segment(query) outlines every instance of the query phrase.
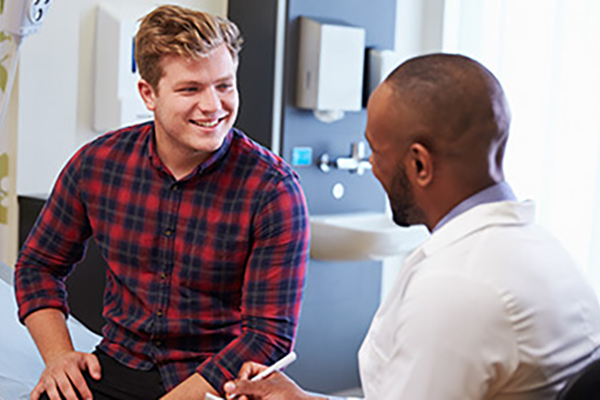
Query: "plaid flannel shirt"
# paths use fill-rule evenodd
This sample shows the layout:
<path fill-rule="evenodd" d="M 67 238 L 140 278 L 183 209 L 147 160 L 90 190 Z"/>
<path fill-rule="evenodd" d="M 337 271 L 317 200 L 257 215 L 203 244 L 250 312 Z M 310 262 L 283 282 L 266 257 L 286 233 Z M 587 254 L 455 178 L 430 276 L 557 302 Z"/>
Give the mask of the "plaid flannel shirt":
<path fill-rule="evenodd" d="M 291 349 L 296 331 L 307 261 L 309 234 L 306 203 L 296 174 L 283 160 L 253 142 L 238 130 L 232 128 L 220 149 L 184 179 L 175 180 L 158 157 L 153 138 L 153 123 L 146 123 L 106 134 L 80 149 L 63 169 L 41 214 L 20 253 L 15 270 L 15 282 L 20 321 L 38 309 L 52 307 L 68 313 L 64 280 L 84 254 L 86 240 L 92 235 L 108 265 L 103 314 L 106 322 L 99 348 L 130 367 L 146 370 L 157 364 L 166 388 L 171 389 L 196 371 L 220 392 L 225 381 L 234 378 L 244 360 L 272 363 Z"/>

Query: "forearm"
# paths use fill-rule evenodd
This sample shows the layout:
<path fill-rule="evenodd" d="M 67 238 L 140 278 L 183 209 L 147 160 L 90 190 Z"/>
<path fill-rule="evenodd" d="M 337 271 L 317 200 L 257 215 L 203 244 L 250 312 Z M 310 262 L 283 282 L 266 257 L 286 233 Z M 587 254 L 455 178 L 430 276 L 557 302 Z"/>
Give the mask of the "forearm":
<path fill-rule="evenodd" d="M 64 314 L 60 310 L 52 308 L 46 308 L 34 312 L 26 317 L 24 322 L 32 337 L 45 363 L 57 356 L 74 350 Z"/>

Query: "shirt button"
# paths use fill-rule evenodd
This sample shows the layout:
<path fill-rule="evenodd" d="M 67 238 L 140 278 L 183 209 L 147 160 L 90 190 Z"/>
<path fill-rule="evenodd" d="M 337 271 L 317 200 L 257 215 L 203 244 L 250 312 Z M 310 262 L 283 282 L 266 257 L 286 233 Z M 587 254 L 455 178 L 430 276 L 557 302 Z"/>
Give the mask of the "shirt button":
<path fill-rule="evenodd" d="M 162 345 L 162 341 L 158 340 L 154 342 L 156 343 L 155 344 L 157 347 L 161 347 Z"/>
<path fill-rule="evenodd" d="M 170 229 L 166 229 L 164 232 L 164 235 L 168 237 L 170 237 L 173 233 L 174 232 Z"/>
<path fill-rule="evenodd" d="M 162 317 L 163 313 L 162 310 L 158 310 L 157 312 L 157 316 L 160 317 Z"/>
<path fill-rule="evenodd" d="M 181 188 L 177 185 L 173 185 L 172 187 L 172 191 L 176 192 Z"/>
<path fill-rule="evenodd" d="M 167 274 L 163 272 L 164 273 L 161 273 L 160 277 L 162 280 L 166 280 L 167 278 Z"/>

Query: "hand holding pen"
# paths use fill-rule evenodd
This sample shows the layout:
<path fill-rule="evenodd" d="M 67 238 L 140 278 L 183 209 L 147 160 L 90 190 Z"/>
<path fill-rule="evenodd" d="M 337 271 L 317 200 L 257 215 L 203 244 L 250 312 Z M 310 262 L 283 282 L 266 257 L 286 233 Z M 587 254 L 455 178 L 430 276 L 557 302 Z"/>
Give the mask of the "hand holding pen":
<path fill-rule="evenodd" d="M 296 355 L 292 352 L 271 366 L 267 367 L 253 362 L 248 362 L 243 365 L 239 373 L 238 377 L 235 381 L 226 383 L 224 388 L 227 394 L 227 398 L 230 399 L 235 397 L 243 400 L 249 397 L 256 399 L 273 400 L 284 399 L 288 400 L 297 399 L 308 399 L 305 394 L 299 387 L 283 374 L 277 373 L 273 373 L 284 368 L 296 359 Z"/>
<path fill-rule="evenodd" d="M 270 366 L 263 369 L 257 374 L 251 377 L 250 380 L 251 382 L 255 382 L 264 378 L 265 378 L 273 372 L 281 370 L 285 368 L 298 358 L 297 357 L 294 351 L 288 354 Z M 252 370 L 247 372 L 250 374 L 248 375 L 249 377 L 252 372 Z"/>

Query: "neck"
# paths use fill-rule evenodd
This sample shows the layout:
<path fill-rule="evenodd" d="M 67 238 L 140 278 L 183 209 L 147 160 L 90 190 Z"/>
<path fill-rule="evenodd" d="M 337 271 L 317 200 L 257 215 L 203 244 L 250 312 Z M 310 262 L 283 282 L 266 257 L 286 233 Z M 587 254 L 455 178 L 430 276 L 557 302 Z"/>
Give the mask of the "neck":
<path fill-rule="evenodd" d="M 208 155 L 202 154 L 186 155 L 179 155 L 166 152 L 166 153 L 160 151 L 159 148 L 158 153 L 161 160 L 175 178 L 177 180 L 179 180 L 190 174 L 194 169 L 208 158 Z"/>
<path fill-rule="evenodd" d="M 179 180 L 190 174 L 195 168 L 207 159 L 211 155 L 204 152 L 198 151 L 193 152 L 185 150 L 175 146 L 171 146 L 168 141 L 165 142 L 161 141 L 159 137 L 156 137 L 156 151 L 162 162 L 176 179 Z"/>
<path fill-rule="evenodd" d="M 163 161 L 163 162 L 168 169 L 177 181 L 181 180 L 183 178 L 188 175 L 196 168 L 199 163 L 197 164 L 182 166 L 175 166 L 169 165 Z"/>
<path fill-rule="evenodd" d="M 517 199 L 510 187 L 507 183 L 494 182 L 493 184 L 476 189 L 469 194 L 465 194 L 462 199 L 460 197 L 457 204 L 450 207 L 449 211 L 448 211 L 431 226 L 430 230 L 434 231 L 454 218 L 476 206 L 487 203 L 503 201 L 516 201 Z"/>
<path fill-rule="evenodd" d="M 470 179 L 463 177 L 452 179 L 438 180 L 438 184 L 431 187 L 429 192 L 426 197 L 427 201 L 424 210 L 427 217 L 426 225 L 431 232 L 444 217 L 458 205 L 475 194 L 499 182 L 491 177 L 487 177 L 484 179 Z"/>

